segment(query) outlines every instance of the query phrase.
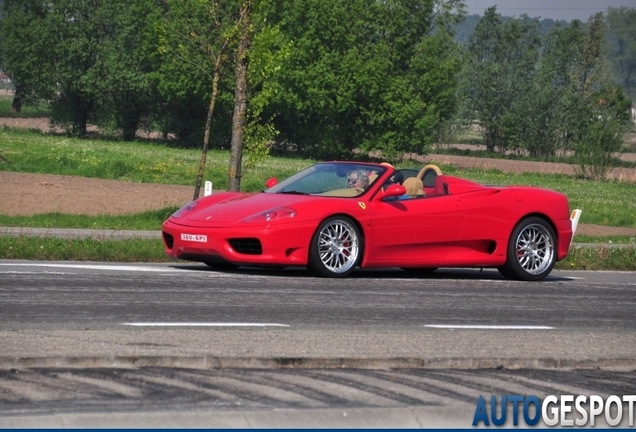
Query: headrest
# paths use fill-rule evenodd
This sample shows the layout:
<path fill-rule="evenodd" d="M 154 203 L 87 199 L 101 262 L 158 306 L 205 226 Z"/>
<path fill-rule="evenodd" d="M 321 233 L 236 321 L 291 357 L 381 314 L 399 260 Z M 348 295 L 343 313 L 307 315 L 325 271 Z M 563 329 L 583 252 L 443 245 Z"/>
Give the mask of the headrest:
<path fill-rule="evenodd" d="M 428 164 L 422 168 L 419 172 L 417 176 L 418 179 L 422 180 L 423 184 L 427 187 L 435 187 L 435 178 L 440 175 L 442 175 L 441 169 L 437 166 L 433 164 Z"/>

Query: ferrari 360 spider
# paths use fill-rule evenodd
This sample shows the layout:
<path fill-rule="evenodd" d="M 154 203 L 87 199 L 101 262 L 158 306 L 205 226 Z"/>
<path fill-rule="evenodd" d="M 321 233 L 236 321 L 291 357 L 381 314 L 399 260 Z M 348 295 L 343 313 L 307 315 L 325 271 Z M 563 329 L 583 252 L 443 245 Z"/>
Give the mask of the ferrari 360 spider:
<path fill-rule="evenodd" d="M 306 266 L 317 275 L 327 277 L 345 277 L 358 268 L 398 267 L 408 271 L 427 273 L 443 267 L 497 268 L 502 275 L 511 279 L 534 281 L 543 279 L 551 272 L 556 262 L 566 257 L 581 210 L 570 211 L 566 196 L 557 192 L 533 187 L 484 185 L 446 174 L 433 164 L 419 169 L 394 169 L 392 165 L 354 162 L 322 162 L 307 168 L 281 182 L 271 178 L 267 183 L 267 189 L 259 193 L 217 192 L 186 204 L 163 223 L 162 234 L 166 252 L 170 257 L 202 262 L 214 268 L 231 269 L 241 265 Z"/>

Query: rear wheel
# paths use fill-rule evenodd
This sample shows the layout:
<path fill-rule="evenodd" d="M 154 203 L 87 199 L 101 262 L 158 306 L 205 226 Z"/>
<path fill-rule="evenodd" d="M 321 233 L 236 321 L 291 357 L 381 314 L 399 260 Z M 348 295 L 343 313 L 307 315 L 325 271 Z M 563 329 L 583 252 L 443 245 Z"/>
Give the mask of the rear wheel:
<path fill-rule="evenodd" d="M 501 274 L 507 278 L 511 279 L 529 281 L 536 281 L 544 279 L 552 270 L 556 262 L 556 237 L 553 229 L 546 221 L 538 217 L 530 217 L 523 220 L 515 227 L 510 238 L 507 250 L 507 259 L 506 264 L 498 269 Z"/>
<path fill-rule="evenodd" d="M 311 241 L 308 267 L 314 274 L 324 277 L 346 277 L 354 271 L 362 256 L 363 244 L 363 239 L 356 225 L 351 219 L 341 216 L 337 216 L 325 220 L 320 224 Z"/>

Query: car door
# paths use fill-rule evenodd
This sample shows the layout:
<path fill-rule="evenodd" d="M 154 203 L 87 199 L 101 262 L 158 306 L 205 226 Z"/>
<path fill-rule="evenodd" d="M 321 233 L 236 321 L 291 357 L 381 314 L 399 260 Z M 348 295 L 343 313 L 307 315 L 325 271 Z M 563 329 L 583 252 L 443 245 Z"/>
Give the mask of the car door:
<path fill-rule="evenodd" d="M 429 259 L 437 259 L 445 257 L 457 239 L 461 231 L 465 215 L 465 207 L 463 201 L 452 194 L 443 196 L 427 197 L 390 201 L 372 201 L 371 206 L 371 226 L 373 238 L 372 254 L 369 258 L 369 263 L 387 264 L 391 263 L 401 266 L 412 264 L 423 264 Z"/>

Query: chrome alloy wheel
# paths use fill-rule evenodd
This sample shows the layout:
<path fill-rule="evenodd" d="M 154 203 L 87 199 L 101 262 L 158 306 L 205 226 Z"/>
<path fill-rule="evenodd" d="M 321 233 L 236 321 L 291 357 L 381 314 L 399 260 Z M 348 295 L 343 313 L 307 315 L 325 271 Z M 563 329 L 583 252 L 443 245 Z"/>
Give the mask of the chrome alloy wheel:
<path fill-rule="evenodd" d="M 318 252 L 320 259 L 327 270 L 337 274 L 346 272 L 356 264 L 360 249 L 358 235 L 356 231 L 352 225 L 345 221 L 336 219 L 324 226 L 319 233 L 318 242 Z"/>
<path fill-rule="evenodd" d="M 539 224 L 530 224 L 522 229 L 516 239 L 516 254 L 519 264 L 523 270 L 529 274 L 535 275 L 540 274 L 546 270 L 552 263 L 554 259 L 555 247 L 552 237 L 546 228 Z"/>

